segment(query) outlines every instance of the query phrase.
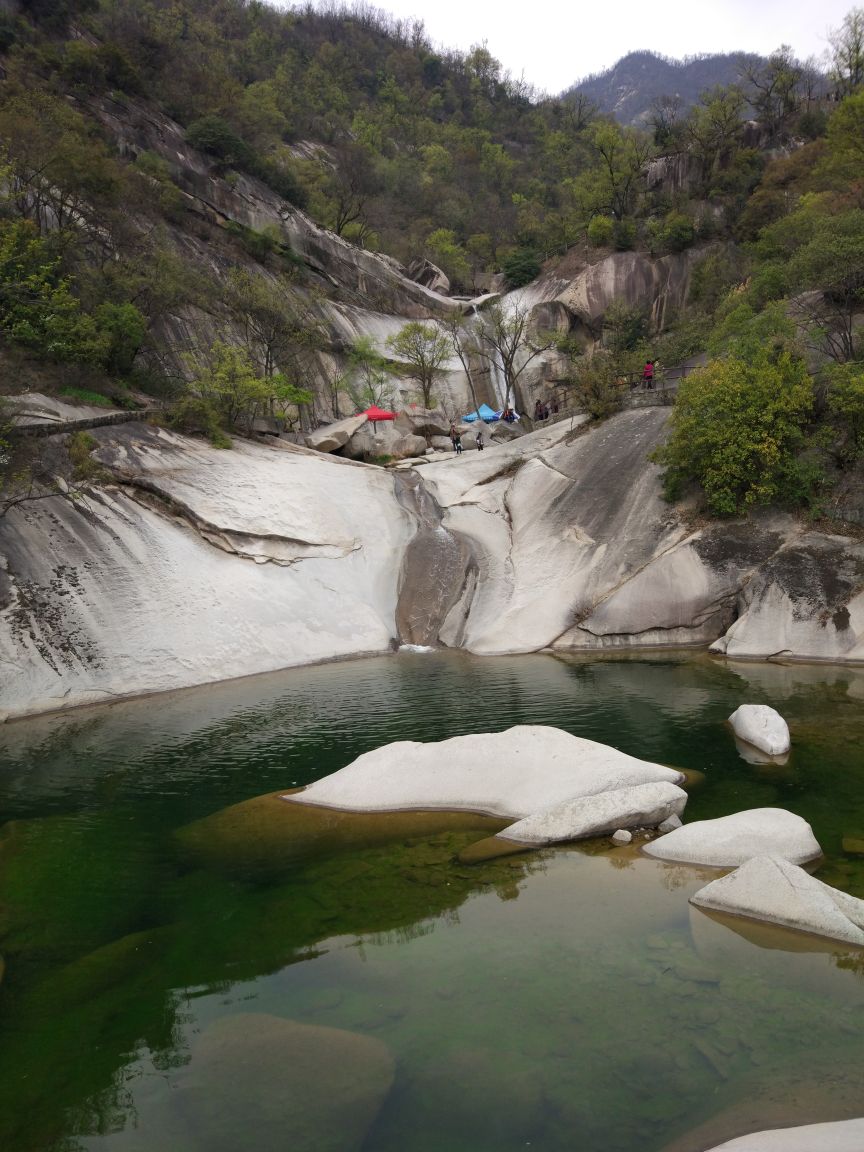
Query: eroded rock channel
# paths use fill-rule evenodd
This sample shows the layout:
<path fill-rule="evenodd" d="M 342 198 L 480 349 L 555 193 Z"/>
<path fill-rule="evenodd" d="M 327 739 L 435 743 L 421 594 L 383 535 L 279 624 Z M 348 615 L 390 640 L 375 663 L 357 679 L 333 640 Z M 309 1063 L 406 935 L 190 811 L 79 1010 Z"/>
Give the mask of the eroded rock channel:
<path fill-rule="evenodd" d="M 462 597 L 467 583 L 476 573 L 476 563 L 471 545 L 465 536 L 444 527 L 442 509 L 425 487 L 416 470 L 394 475 L 397 502 L 417 520 L 417 531 L 405 550 L 400 576 L 396 616 L 397 631 L 400 641 L 407 644 L 430 645 L 437 642 L 442 628 L 451 610 Z"/>

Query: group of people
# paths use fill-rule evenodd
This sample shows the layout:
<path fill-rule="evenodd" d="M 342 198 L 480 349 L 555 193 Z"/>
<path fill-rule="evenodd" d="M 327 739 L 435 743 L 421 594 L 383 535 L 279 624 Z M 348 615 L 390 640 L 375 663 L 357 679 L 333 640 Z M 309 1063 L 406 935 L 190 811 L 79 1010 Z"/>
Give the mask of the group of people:
<path fill-rule="evenodd" d="M 542 401 L 538 398 L 535 403 L 533 418 L 535 422 L 545 421 L 549 419 L 550 415 L 557 415 L 559 411 L 559 405 L 557 399 L 553 399 L 551 404 Z"/>
<path fill-rule="evenodd" d="M 460 455 L 463 451 L 462 437 L 461 434 L 453 422 L 451 422 L 449 435 L 455 454 Z M 483 451 L 485 446 L 483 435 L 484 427 L 481 423 L 476 432 L 475 441 L 476 446 L 479 451 Z"/>

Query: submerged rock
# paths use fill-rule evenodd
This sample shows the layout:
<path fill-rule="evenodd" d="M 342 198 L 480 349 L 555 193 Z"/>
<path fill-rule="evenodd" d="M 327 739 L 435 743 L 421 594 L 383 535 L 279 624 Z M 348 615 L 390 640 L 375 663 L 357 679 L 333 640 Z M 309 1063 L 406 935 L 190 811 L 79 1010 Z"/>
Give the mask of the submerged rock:
<path fill-rule="evenodd" d="M 734 1139 L 713 1148 L 709 1152 L 860 1152 L 864 1145 L 864 1119 L 849 1120 L 762 1131 Z"/>
<path fill-rule="evenodd" d="M 334 1152 L 352 1152 L 360 1148 L 393 1082 L 394 1062 L 386 1046 L 377 1040 L 339 1029 L 303 1024 L 269 1015 L 250 1013 L 220 1018 L 206 1030 L 193 1048 L 191 1065 L 177 1087 L 178 1104 L 195 1135 L 197 1145 L 208 1152 L 233 1152 L 249 1146 L 252 1132 L 255 1152 Z"/>
<path fill-rule="evenodd" d="M 729 718 L 729 722 L 738 738 L 771 756 L 782 755 L 789 751 L 790 745 L 789 729 L 785 721 L 776 710 L 766 705 L 745 704 L 740 706 Z"/>
<path fill-rule="evenodd" d="M 646 845 L 643 850 L 650 856 L 664 860 L 722 867 L 739 865 L 753 857 L 768 854 L 781 857 L 795 864 L 800 864 L 821 856 L 821 850 L 809 824 L 801 817 L 780 808 L 761 808 L 741 812 L 711 820 L 698 821 L 681 827 Z"/>
<path fill-rule="evenodd" d="M 730 874 L 711 883 L 689 898 L 694 905 L 712 910 L 750 917 L 851 944 L 864 947 L 864 902 L 823 883 L 789 861 L 775 856 L 765 855 L 753 858 Z"/>
<path fill-rule="evenodd" d="M 399 741 L 361 755 L 353 763 L 285 799 L 289 802 L 368 812 L 407 809 L 465 809 L 520 819 L 556 804 L 635 785 L 662 782 L 679 785 L 684 775 L 671 769 L 636 759 L 608 746 L 550 727 L 530 725 L 513 727 L 503 732 L 466 735 L 435 743 Z"/>
<path fill-rule="evenodd" d="M 499 838 L 529 844 L 540 845 L 586 838 L 612 832 L 626 839 L 615 841 L 624 844 L 633 838 L 625 829 L 636 827 L 652 827 L 684 810 L 688 795 L 677 785 L 667 782 L 657 782 L 605 791 L 595 795 L 584 796 L 543 809 L 497 833 Z"/>

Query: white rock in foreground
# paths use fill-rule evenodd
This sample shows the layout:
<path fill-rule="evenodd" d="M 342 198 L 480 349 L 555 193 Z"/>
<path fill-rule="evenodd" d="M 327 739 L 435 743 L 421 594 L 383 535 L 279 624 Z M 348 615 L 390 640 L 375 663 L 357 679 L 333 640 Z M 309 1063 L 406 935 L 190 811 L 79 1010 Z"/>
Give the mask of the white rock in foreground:
<path fill-rule="evenodd" d="M 712 882 L 689 898 L 695 906 L 757 919 L 864 947 L 864 902 L 819 881 L 800 868 L 779 857 L 765 855 L 753 858 L 730 874 Z"/>
<path fill-rule="evenodd" d="M 782 755 L 790 750 L 790 736 L 788 727 L 782 716 L 769 706 L 746 704 L 740 706 L 728 719 L 737 737 L 770 755 Z"/>
<path fill-rule="evenodd" d="M 539 811 L 497 833 L 498 838 L 537 845 L 580 839 L 635 827 L 654 827 L 672 815 L 682 813 L 687 801 L 687 794 L 675 784 L 664 781 L 604 791 L 597 795 L 580 797 Z M 625 832 L 627 843 L 631 838 L 629 832 Z"/>
<path fill-rule="evenodd" d="M 809 824 L 799 816 L 779 808 L 760 808 L 737 813 L 724 817 L 687 824 L 646 845 L 643 850 L 649 855 L 660 859 L 702 865 L 725 867 L 740 865 L 753 857 L 769 854 L 799 864 L 820 857 L 821 850 Z"/>
<path fill-rule="evenodd" d="M 864 1119 L 855 1119 L 838 1122 L 815 1124 L 791 1128 L 767 1130 L 734 1139 L 714 1148 L 709 1152 L 861 1152 L 864 1147 Z"/>
<path fill-rule="evenodd" d="M 347 766 L 285 800 L 356 811 L 387 811 L 413 809 L 469 810 L 518 819 L 537 811 L 581 797 L 642 784 L 661 782 L 677 784 L 684 780 L 681 772 L 637 759 L 604 745 L 547 726 L 517 726 L 500 733 L 484 733 L 455 737 L 438 743 L 395 742 L 364 754 Z"/>

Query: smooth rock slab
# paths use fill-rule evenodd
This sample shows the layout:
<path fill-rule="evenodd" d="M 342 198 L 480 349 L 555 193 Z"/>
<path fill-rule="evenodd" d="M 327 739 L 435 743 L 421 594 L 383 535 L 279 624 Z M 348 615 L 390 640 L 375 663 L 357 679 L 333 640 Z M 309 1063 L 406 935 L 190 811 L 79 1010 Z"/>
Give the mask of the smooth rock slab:
<path fill-rule="evenodd" d="M 790 746 L 790 736 L 788 727 L 784 719 L 771 707 L 764 705 L 741 705 L 729 718 L 729 722 L 738 738 L 773 756 L 788 753 Z"/>
<path fill-rule="evenodd" d="M 799 816 L 779 808 L 760 808 L 737 813 L 721 818 L 690 823 L 645 846 L 643 850 L 650 856 L 664 860 L 723 867 L 737 866 L 756 856 L 770 854 L 800 865 L 821 855 L 821 849 L 808 823 Z"/>
<path fill-rule="evenodd" d="M 828 1123 L 823 1123 L 790 1128 L 768 1130 L 737 1138 L 715 1147 L 709 1152 L 861 1152 L 864 1147 L 864 1118 Z"/>
<path fill-rule="evenodd" d="M 539 811 L 497 833 L 498 838 L 538 845 L 581 839 L 636 827 L 653 827 L 675 814 L 682 812 L 687 802 L 687 794 L 677 785 L 667 782 L 658 782 L 606 791 L 596 795 L 580 797 Z M 625 830 L 626 842 L 633 838 Z"/>
<path fill-rule="evenodd" d="M 209 1152 L 233 1152 L 252 1147 L 259 1152 L 355 1152 L 360 1148 L 394 1080 L 394 1062 L 386 1046 L 378 1040 L 335 1028 L 307 1025 L 269 1015 L 249 1013 L 221 1018 L 209 1027 L 193 1048 L 191 1065 L 177 1087 L 177 1102 L 201 1147 Z"/>
<path fill-rule="evenodd" d="M 660 782 L 679 784 L 684 778 L 680 772 L 631 757 L 613 748 L 548 726 L 517 726 L 503 732 L 465 735 L 436 743 L 398 741 L 362 755 L 346 767 L 308 786 L 300 793 L 285 797 L 286 801 L 359 811 L 389 811 L 403 809 L 432 809 L 471 810 L 520 820 L 534 812 L 574 799 L 637 785 Z"/>
<path fill-rule="evenodd" d="M 800 868 L 779 857 L 765 855 L 755 857 L 728 875 L 714 881 L 693 895 L 690 902 L 696 906 L 757 919 L 864 947 L 864 902 L 819 881 Z"/>

